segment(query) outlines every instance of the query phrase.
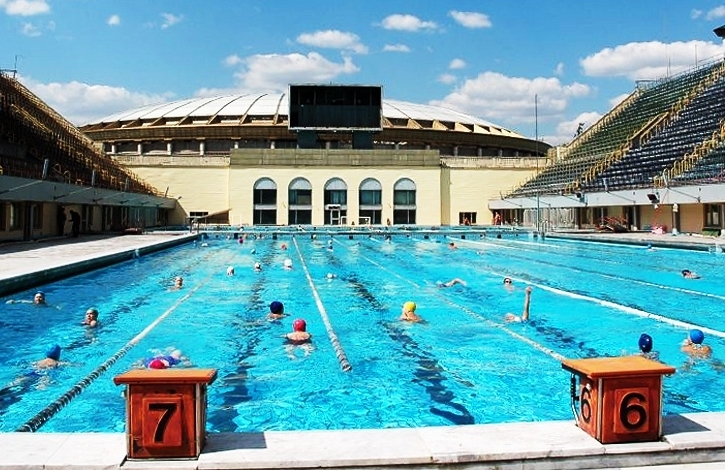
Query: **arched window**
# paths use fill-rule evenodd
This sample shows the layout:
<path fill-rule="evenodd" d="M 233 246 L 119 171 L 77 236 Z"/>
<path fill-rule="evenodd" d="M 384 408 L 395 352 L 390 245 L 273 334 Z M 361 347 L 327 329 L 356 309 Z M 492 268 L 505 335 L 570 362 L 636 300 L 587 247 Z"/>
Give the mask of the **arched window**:
<path fill-rule="evenodd" d="M 289 186 L 288 195 L 289 213 L 288 224 L 312 224 L 312 187 L 309 181 L 304 178 L 300 177 L 291 181 Z"/>
<path fill-rule="evenodd" d="M 359 223 L 380 224 L 382 216 L 382 186 L 379 181 L 373 178 L 367 178 L 360 183 L 359 190 Z"/>
<path fill-rule="evenodd" d="M 416 186 L 414 182 L 407 178 L 401 178 L 394 184 L 393 193 L 393 200 L 394 204 L 393 211 L 393 224 L 416 224 Z"/>
<path fill-rule="evenodd" d="M 347 192 L 348 188 L 346 183 L 341 178 L 332 178 L 326 182 L 324 192 L 324 225 L 339 225 L 345 223 L 347 219 Z"/>
<path fill-rule="evenodd" d="M 253 224 L 258 225 L 275 225 L 277 222 L 276 212 L 277 200 L 277 185 L 271 178 L 261 178 L 255 182 L 253 192 Z"/>

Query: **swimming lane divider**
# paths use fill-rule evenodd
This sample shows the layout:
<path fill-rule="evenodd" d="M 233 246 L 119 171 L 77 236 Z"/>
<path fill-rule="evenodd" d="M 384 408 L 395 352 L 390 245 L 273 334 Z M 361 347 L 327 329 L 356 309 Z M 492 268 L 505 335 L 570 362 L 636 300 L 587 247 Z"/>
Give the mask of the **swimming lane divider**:
<path fill-rule="evenodd" d="M 457 304 L 439 293 L 433 295 L 435 295 L 450 305 L 463 311 L 477 319 L 482 321 L 490 326 L 501 330 L 518 340 L 522 341 L 537 350 L 560 362 L 564 360 L 565 357 L 533 340 L 514 331 L 502 324 L 489 319 L 477 313 L 462 305 Z M 390 270 L 384 266 L 361 254 L 360 257 L 379 268 L 395 276 L 419 289 L 422 287 L 413 281 Z"/>
<path fill-rule="evenodd" d="M 52 402 L 32 418 L 18 428 L 15 432 L 35 432 L 59 411 L 67 405 L 70 401 L 81 393 L 94 381 L 104 373 L 138 343 L 156 326 L 167 317 L 206 283 L 216 273 L 213 272 L 203 280 L 189 292 L 179 299 L 156 319 L 112 356 L 105 361 L 84 378 L 78 382 L 60 397 Z"/>
<path fill-rule="evenodd" d="M 669 290 L 686 294 L 716 299 L 721 300 L 725 300 L 725 296 L 696 290 L 659 284 L 628 277 L 616 276 L 594 270 L 587 270 L 580 268 L 576 268 L 577 271 L 584 272 L 614 280 L 625 281 L 645 286 L 658 288 L 664 290 Z M 476 245 L 492 246 L 498 248 L 517 249 L 513 247 L 476 241 L 471 241 L 462 239 L 458 241 L 464 245 L 468 243 Z M 527 260 L 530 262 L 567 269 L 576 269 L 572 267 L 549 262 L 541 260 Z M 519 249 L 516 251 L 530 251 L 532 250 Z"/>
<path fill-rule="evenodd" d="M 298 245 L 296 237 L 293 237 L 292 239 L 302 266 L 311 289 L 320 314 L 327 331 L 328 336 L 338 359 L 342 370 L 346 372 L 351 370 L 352 367 L 346 355 L 332 326 L 325 308 L 320 298 L 309 271 Z"/>

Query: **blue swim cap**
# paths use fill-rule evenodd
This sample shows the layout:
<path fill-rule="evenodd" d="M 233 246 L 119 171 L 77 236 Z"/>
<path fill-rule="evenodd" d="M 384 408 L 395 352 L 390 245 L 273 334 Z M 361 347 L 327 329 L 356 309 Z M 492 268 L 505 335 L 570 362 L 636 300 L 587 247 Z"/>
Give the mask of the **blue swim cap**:
<path fill-rule="evenodd" d="M 697 329 L 692 329 L 694 330 L 690 330 L 689 335 L 690 340 L 695 344 L 702 344 L 704 340 L 705 336 L 703 332 L 701 330 Z"/>
<path fill-rule="evenodd" d="M 274 314 L 279 314 L 283 313 L 284 307 L 282 303 L 278 301 L 272 301 L 269 307 L 270 308 L 270 312 Z"/>
<path fill-rule="evenodd" d="M 59 360 L 61 352 L 61 347 L 56 344 L 52 346 L 46 351 L 46 357 L 57 361 Z"/>
<path fill-rule="evenodd" d="M 653 340 L 651 336 L 645 333 L 642 333 L 639 339 L 639 349 L 644 353 L 648 353 L 652 350 L 653 346 Z"/>

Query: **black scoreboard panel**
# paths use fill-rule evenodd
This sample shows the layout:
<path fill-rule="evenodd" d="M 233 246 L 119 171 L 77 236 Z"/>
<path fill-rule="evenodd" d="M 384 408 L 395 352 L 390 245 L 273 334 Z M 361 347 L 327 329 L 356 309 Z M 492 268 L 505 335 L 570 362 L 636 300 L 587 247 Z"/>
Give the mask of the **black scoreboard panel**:
<path fill-rule="evenodd" d="M 289 130 L 348 130 L 382 131 L 382 86 L 333 85 L 289 85 Z"/>

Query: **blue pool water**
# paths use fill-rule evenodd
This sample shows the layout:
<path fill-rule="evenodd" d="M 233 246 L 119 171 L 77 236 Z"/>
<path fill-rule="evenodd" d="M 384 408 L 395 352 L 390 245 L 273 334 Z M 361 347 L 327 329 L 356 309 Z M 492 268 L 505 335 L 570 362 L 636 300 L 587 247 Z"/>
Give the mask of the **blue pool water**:
<path fill-rule="evenodd" d="M 650 333 L 662 361 L 678 368 L 676 375 L 665 379 L 664 412 L 725 411 L 725 401 L 719 390 L 725 383 L 725 333 L 723 273 L 724 256 L 712 253 L 539 239 L 509 233 L 501 239 L 412 233 L 393 235 L 391 244 L 381 236 L 336 236 L 330 250 L 327 235 L 282 235 L 277 241 L 267 237 L 242 243 L 222 237 L 194 243 L 45 286 L 49 307 L 3 303 L 0 318 L 0 384 L 7 384 L 30 370 L 29 363 L 42 357 L 49 344 L 61 344 L 66 365 L 0 391 L 0 431 L 14 431 L 35 418 L 70 390 L 83 389 L 39 429 L 47 432 L 125 431 L 125 400 L 111 379 L 157 352 L 179 347 L 196 367 L 218 368 L 218 379 L 209 387 L 208 424 L 209 431 L 248 431 L 383 428 L 570 419 L 569 374 L 561 369 L 560 359 L 635 354 L 640 333 Z M 679 348 L 690 323 L 704 328 L 715 355 L 709 360 L 689 361 Z M 282 338 L 297 317 L 304 318 L 314 339 L 314 350 L 287 349 Z M 534 286 L 529 324 L 507 324 L 502 319 L 507 312 L 521 313 L 525 285 Z M 425 324 L 404 324 L 398 320 L 403 302 L 413 299 Z M 265 320 L 269 302 L 281 300 L 290 316 L 276 323 Z M 100 311 L 101 326 L 90 330 L 80 326 L 85 310 L 92 305 Z M 468 285 L 438 289 L 436 281 L 462 277 Z M 704 279 L 686 281 L 678 272 L 685 267 L 697 271 Z M 184 289 L 169 290 L 176 275 L 184 276 Z M 504 276 L 513 277 L 515 289 L 507 291 L 501 283 Z M 289 272 L 281 267 L 288 256 L 295 266 Z M 237 267 L 235 276 L 225 275 L 228 264 Z M 264 264 L 261 273 L 251 269 L 256 260 Z M 13 298 L 32 298 L 30 290 Z M 448 249 L 453 240 L 459 249 Z M 327 272 L 338 276 L 328 281 Z"/>

